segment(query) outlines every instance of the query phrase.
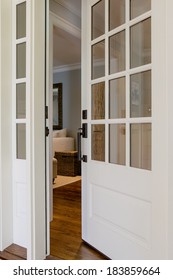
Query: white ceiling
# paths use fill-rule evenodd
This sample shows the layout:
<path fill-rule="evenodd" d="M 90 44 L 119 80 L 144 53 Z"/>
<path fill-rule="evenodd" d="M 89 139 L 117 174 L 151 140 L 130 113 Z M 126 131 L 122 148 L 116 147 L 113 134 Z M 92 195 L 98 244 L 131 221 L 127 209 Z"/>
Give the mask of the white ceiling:
<path fill-rule="evenodd" d="M 80 32 L 81 10 L 81 0 L 50 0 L 50 11 L 55 14 L 55 19 L 63 19 L 67 24 L 65 29 L 61 25 L 57 26 L 54 25 L 53 34 L 53 41 L 54 39 L 53 48 L 53 64 L 55 68 L 62 68 L 66 66 L 72 66 L 78 64 L 80 64 L 81 60 L 81 45 Z M 67 28 L 69 23 L 69 29 Z"/>

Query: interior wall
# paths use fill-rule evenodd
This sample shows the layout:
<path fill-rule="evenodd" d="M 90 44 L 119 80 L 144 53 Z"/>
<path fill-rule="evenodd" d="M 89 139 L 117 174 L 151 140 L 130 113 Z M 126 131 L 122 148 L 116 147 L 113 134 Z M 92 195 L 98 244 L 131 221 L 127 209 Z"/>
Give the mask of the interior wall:
<path fill-rule="evenodd" d="M 0 78 L 0 140 L 1 138 L 0 145 L 0 216 L 0 250 L 2 250 L 8 246 L 13 242 L 13 233 L 12 204 L 13 206 L 12 191 L 12 98 L 11 94 L 12 90 L 12 38 L 11 34 L 12 34 L 11 10 L 12 0 L 0 0 L 0 22 L 1 20 L 0 29 L 0 40 L 1 44 L 0 53 L 0 67 L 1 65 Z"/>
<path fill-rule="evenodd" d="M 73 70 L 69 71 L 54 73 L 53 82 L 54 83 L 62 83 L 63 85 L 63 128 L 67 128 L 68 132 L 68 136 L 74 137 L 75 139 L 75 145 L 77 136 L 76 138 L 78 128 L 81 127 L 81 71 L 82 70 L 78 69 L 77 70 Z M 75 149 L 77 148 L 76 146 Z"/>

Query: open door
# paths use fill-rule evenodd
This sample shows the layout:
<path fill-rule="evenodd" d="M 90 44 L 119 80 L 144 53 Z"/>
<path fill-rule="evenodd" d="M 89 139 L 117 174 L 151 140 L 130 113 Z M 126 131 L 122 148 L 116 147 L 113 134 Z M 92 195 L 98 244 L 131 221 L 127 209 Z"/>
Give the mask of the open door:
<path fill-rule="evenodd" d="M 166 116 L 166 108 L 164 96 L 164 60 L 162 60 L 164 51 L 163 42 L 165 26 L 164 21 L 157 34 L 159 17 L 164 17 L 165 6 L 164 1 L 102 0 L 82 0 L 82 110 L 87 110 L 87 119 L 81 120 L 88 125 L 88 138 L 83 140 L 83 152 L 87 157 L 87 162 L 83 162 L 82 211 L 82 236 L 85 241 L 112 259 L 159 259 L 167 258 L 167 244 L 166 240 L 167 226 L 166 210 L 168 201 L 166 195 L 167 182 L 166 171 L 166 154 L 165 150 L 166 144 L 166 129 L 164 123 Z M 162 115 L 158 109 L 162 107 Z"/>
<path fill-rule="evenodd" d="M 46 247 L 46 223 L 46 195 L 49 191 L 46 191 L 45 174 L 45 160 L 46 156 L 45 149 L 45 90 L 46 92 L 45 73 L 45 10 L 46 1 L 39 0 L 35 1 L 31 0 L 13 0 L 11 5 L 13 20 L 12 30 L 13 44 L 12 49 L 13 63 L 12 67 L 13 75 L 12 87 L 13 115 L 13 163 L 13 203 L 14 207 L 13 212 L 13 243 L 26 247 L 27 251 L 27 259 L 45 259 L 47 252 Z"/>

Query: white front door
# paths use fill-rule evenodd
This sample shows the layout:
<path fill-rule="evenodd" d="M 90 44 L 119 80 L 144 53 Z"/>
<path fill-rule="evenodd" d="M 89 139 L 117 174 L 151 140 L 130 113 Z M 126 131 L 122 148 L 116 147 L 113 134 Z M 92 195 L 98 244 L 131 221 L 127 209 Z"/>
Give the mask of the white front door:
<path fill-rule="evenodd" d="M 88 110 L 87 119 L 82 121 L 88 125 L 88 138 L 83 140 L 83 152 L 88 158 L 87 163 L 83 163 L 82 209 L 83 215 L 82 238 L 94 247 L 112 259 L 152 259 L 167 258 L 167 244 L 166 240 L 167 230 L 167 204 L 166 145 L 166 128 L 164 124 L 166 120 L 165 85 L 166 78 L 164 69 L 165 65 L 164 55 L 165 17 L 165 1 L 151 0 L 144 1 L 134 0 L 82 0 L 82 71 L 82 110 Z M 162 15 L 162 26 L 157 27 Z"/>

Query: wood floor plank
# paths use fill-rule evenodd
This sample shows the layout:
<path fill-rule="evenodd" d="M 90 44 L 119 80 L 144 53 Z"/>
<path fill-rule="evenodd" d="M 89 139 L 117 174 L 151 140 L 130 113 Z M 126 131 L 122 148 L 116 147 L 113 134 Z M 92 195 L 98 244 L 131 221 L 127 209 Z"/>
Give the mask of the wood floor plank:
<path fill-rule="evenodd" d="M 59 259 L 72 260 L 103 260 L 107 258 L 92 248 L 81 239 L 81 181 L 75 183 L 58 188 L 54 189 L 53 198 L 53 208 L 54 218 L 51 224 L 51 228 L 50 232 L 51 242 L 50 246 L 51 250 L 51 255 L 58 257 Z"/>

